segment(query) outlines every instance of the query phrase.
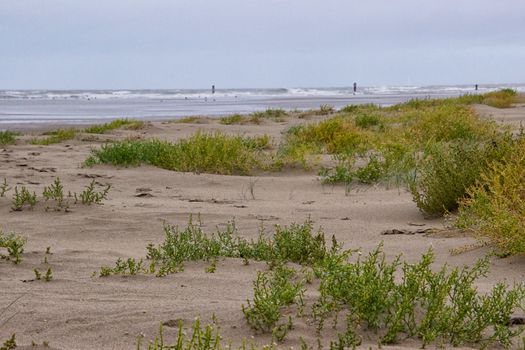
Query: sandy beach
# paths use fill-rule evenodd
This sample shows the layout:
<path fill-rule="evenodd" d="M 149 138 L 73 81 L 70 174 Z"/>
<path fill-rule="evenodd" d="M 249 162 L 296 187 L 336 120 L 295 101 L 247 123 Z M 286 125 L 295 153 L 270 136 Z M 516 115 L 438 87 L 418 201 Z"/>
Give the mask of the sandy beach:
<path fill-rule="evenodd" d="M 432 246 L 438 264 L 448 263 L 454 266 L 470 265 L 490 251 L 490 247 L 467 249 L 462 254 L 450 254 L 452 250 L 476 244 L 476 239 L 461 233 L 445 231 L 426 235 L 380 235 L 384 230 L 430 228 L 445 229 L 445 219 L 425 219 L 405 188 L 356 185 L 347 194 L 344 186 L 321 185 L 316 170 L 287 169 L 277 172 L 260 172 L 247 177 L 173 172 L 150 166 L 122 168 L 105 165 L 82 167 L 90 151 L 108 141 L 130 138 L 154 138 L 175 141 L 201 131 L 216 131 L 247 136 L 269 135 L 277 145 L 284 131 L 294 124 L 316 121 L 326 117 L 318 116 L 306 120 L 292 118 L 284 122 L 265 121 L 260 125 L 223 125 L 211 118 L 200 124 L 155 121 L 138 130 L 115 130 L 103 135 L 78 134 L 75 139 L 48 146 L 33 145 L 29 142 L 38 132 L 22 125 L 15 127 L 28 133 L 18 137 L 15 145 L 0 147 L 0 181 L 6 178 L 10 186 L 25 186 L 38 194 L 59 176 L 66 191 L 79 192 L 94 179 L 99 183 L 112 185 L 107 200 L 101 205 L 72 205 L 70 212 L 45 210 L 45 202 L 38 203 L 32 210 L 12 211 L 10 196 L 0 199 L 0 228 L 4 233 L 15 232 L 28 239 L 22 262 L 18 265 L 0 260 L 0 339 L 6 339 L 14 332 L 20 347 L 48 342 L 51 349 L 133 349 L 140 335 L 146 340 L 153 339 L 164 322 L 166 338 L 172 337 L 178 320 L 183 320 L 188 327 L 196 317 L 208 321 L 215 315 L 225 340 L 238 344 L 244 338 L 263 346 L 271 341 L 270 336 L 255 334 L 246 323 L 240 306 L 253 297 L 252 282 L 257 271 L 266 269 L 266 263 L 254 262 L 244 266 L 241 259 L 219 259 L 215 273 L 205 273 L 208 262 L 187 262 L 183 272 L 160 278 L 152 275 L 91 277 L 102 265 L 113 265 L 117 258 L 144 258 L 148 243 L 159 244 L 163 239 L 163 224 L 167 223 L 184 227 L 191 215 L 201 218 L 205 232 L 211 233 L 234 219 L 240 235 L 249 239 L 258 237 L 261 224 L 270 233 L 275 225 L 302 223 L 310 217 L 315 228 L 322 228 L 327 235 L 333 235 L 348 248 L 360 248 L 365 254 L 382 242 L 389 259 L 401 253 L 407 261 L 415 261 Z M 488 291 L 496 282 L 504 281 L 510 284 L 525 280 L 525 260 L 521 255 L 503 259 L 492 258 L 489 276 L 480 280 L 479 291 Z M 521 105 L 508 109 L 498 109 L 486 106 L 476 106 L 478 113 L 517 128 L 525 121 L 525 105 Z M 316 337 L 304 319 L 299 319 L 279 348 L 299 348 L 299 338 L 316 345 Z M 43 269 L 46 247 L 51 251 L 47 258 L 53 272 L 53 281 L 34 280 L 34 268 Z M 419 348 L 420 344 L 414 341 L 405 341 L 393 348 Z M 305 294 L 307 304 L 315 302 L 316 293 L 313 288 Z M 362 348 L 378 347 L 372 339 L 363 339 Z M 326 327 L 326 337 L 333 336 L 331 328 Z"/>

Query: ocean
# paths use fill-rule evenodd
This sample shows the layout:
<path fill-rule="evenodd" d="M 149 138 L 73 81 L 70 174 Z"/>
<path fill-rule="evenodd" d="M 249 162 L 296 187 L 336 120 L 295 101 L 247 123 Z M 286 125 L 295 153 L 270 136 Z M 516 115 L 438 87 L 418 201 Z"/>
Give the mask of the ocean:
<path fill-rule="evenodd" d="M 416 98 L 420 99 L 450 97 L 466 94 L 483 93 L 504 88 L 511 88 L 525 93 L 525 84 L 492 84 L 480 86 L 477 92 L 473 85 L 425 86 L 358 86 L 355 95 L 352 87 L 322 88 L 224 89 L 218 88 L 213 94 L 211 89 L 117 90 L 0 90 L 0 129 L 5 129 L 12 125 L 29 124 L 33 125 L 54 123 L 65 124 L 83 124 L 106 121 L 117 118 L 136 118 L 146 120 L 156 120 L 175 119 L 193 115 L 216 116 L 238 113 L 245 114 L 269 108 L 297 109 L 302 110 L 317 108 L 321 105 L 330 105 L 336 108 L 340 108 L 350 104 L 363 104 L 370 103 L 386 106 L 407 101 Z"/>

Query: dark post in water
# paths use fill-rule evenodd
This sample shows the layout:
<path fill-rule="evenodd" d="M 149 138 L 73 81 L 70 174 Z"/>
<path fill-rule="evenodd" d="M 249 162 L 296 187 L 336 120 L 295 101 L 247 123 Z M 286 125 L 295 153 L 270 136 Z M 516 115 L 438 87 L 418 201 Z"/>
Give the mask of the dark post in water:
<path fill-rule="evenodd" d="M 475 91 L 478 91 L 478 84 L 475 84 Z"/>
<path fill-rule="evenodd" d="M 357 88 L 357 84 L 355 81 L 353 84 L 353 93 L 355 96 Z"/>
<path fill-rule="evenodd" d="M 212 94 L 216 93 L 215 92 L 215 85 L 212 85 Z"/>

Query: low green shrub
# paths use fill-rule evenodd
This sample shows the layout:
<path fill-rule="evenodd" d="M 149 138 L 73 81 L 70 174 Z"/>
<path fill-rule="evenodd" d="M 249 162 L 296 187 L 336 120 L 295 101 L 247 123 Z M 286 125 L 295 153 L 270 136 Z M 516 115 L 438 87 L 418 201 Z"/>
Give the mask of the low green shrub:
<path fill-rule="evenodd" d="M 268 119 L 277 122 L 281 122 L 285 121 L 288 116 L 288 112 L 282 109 L 275 109 L 269 108 L 264 111 L 261 111 L 253 112 L 250 116 L 252 120 L 263 120 Z"/>
<path fill-rule="evenodd" d="M 247 306 L 242 305 L 242 310 L 246 320 L 252 329 L 264 333 L 271 332 L 279 341 L 283 340 L 287 333 L 292 327 L 292 322 L 290 317 L 288 323 L 277 325 L 282 317 L 282 310 L 284 306 L 295 304 L 302 305 L 305 288 L 303 281 L 296 281 L 296 271 L 283 265 L 279 265 L 272 270 L 265 272 L 258 272 L 256 280 L 253 282 L 254 288 L 254 297 L 253 301 L 247 300 Z"/>
<path fill-rule="evenodd" d="M 103 134 L 109 131 L 123 127 L 126 127 L 126 129 L 138 130 L 144 127 L 144 121 L 134 120 L 125 118 L 123 119 L 117 119 L 112 121 L 108 123 L 93 125 L 83 130 L 85 133 Z"/>
<path fill-rule="evenodd" d="M 517 95 L 518 95 L 516 91 L 512 89 L 502 89 L 502 90 L 491 92 L 483 95 L 483 99 L 482 103 L 493 107 L 500 108 L 507 108 L 511 107 L 513 103 L 516 103 Z"/>
<path fill-rule="evenodd" d="M 521 333 L 523 329 L 510 327 L 511 314 L 525 301 L 525 287 L 521 284 L 510 288 L 500 283 L 496 284 L 488 294 L 480 294 L 475 287 L 476 280 L 487 275 L 489 264 L 488 259 L 480 260 L 473 267 L 451 268 L 445 265 L 439 269 L 431 268 L 435 256 L 430 249 L 416 264 L 401 263 L 400 256 L 388 262 L 380 246 L 365 257 L 359 256 L 354 263 L 347 262 L 348 253 L 331 256 L 325 260 L 324 264 L 317 267 L 316 272 L 320 279 L 320 297 L 314 308 L 314 316 L 320 332 L 323 328 L 325 321 L 333 316 L 336 323 L 339 314 L 346 314 L 346 329 L 333 344 L 335 348 L 352 347 L 360 344 L 363 330 L 370 330 L 377 334 L 379 344 L 391 344 L 405 338 L 421 339 L 423 349 L 427 344 L 434 343 L 438 346 L 457 346 L 473 344 L 483 348 L 496 344 L 508 347 L 512 342 L 513 338 Z"/>
<path fill-rule="evenodd" d="M 13 144 L 16 142 L 16 136 L 20 135 L 19 133 L 10 131 L 8 130 L 4 130 L 6 131 L 0 131 L 0 146 L 8 145 Z"/>
<path fill-rule="evenodd" d="M 233 115 L 222 117 L 220 118 L 219 123 L 225 125 L 240 124 L 248 119 L 243 116 L 244 115 L 238 114 L 233 114 Z"/>
<path fill-rule="evenodd" d="M 362 129 L 369 129 L 375 127 L 380 129 L 380 128 L 384 127 L 384 123 L 383 123 L 381 115 L 380 115 L 376 113 L 358 113 L 354 118 L 354 119 L 356 126 Z"/>
<path fill-rule="evenodd" d="M 24 250 L 24 246 L 26 242 L 26 239 L 19 235 L 13 234 L 5 235 L 0 229 L 0 248 L 5 248 L 8 254 L 7 256 L 0 254 L 0 257 L 5 259 L 12 260 L 15 264 L 19 264 L 21 261 L 21 257 Z"/>
<path fill-rule="evenodd" d="M 175 273 L 182 269 L 185 261 L 208 260 L 223 257 L 250 259 L 267 262 L 271 265 L 277 265 L 284 262 L 292 262 L 312 266 L 322 261 L 329 252 L 325 243 L 325 235 L 321 230 L 314 234 L 312 224 L 309 220 L 302 224 L 293 224 L 289 226 L 276 226 L 273 237 L 269 238 L 265 237 L 264 231 L 261 231 L 258 239 L 254 241 L 249 241 L 239 236 L 234 223 L 230 221 L 224 230 L 218 230 L 215 234 L 209 235 L 204 233 L 200 224 L 194 224 L 191 217 L 188 225 L 183 229 L 168 225 L 164 227 L 165 239 L 159 246 L 148 245 L 146 260 L 150 261 L 150 266 L 146 270 L 159 276 Z M 129 261 L 119 260 L 114 268 L 105 266 L 101 268 L 100 275 L 105 276 L 113 274 L 125 274 L 129 272 L 125 265 Z M 134 263 L 142 268 L 142 262 L 134 260 Z M 333 239 L 333 245 L 337 246 L 337 242 Z"/>
<path fill-rule="evenodd" d="M 180 140 L 176 143 L 157 140 L 127 140 L 104 145 L 99 150 L 93 150 L 90 156 L 85 163 L 88 167 L 98 163 L 126 166 L 137 166 L 143 163 L 170 170 L 189 172 L 200 172 L 231 175 L 232 174 L 248 174 L 254 169 L 264 167 L 262 149 L 268 147 L 269 141 L 269 136 L 253 137 L 231 136 L 220 133 L 207 134 L 203 133 L 197 133 L 189 138 Z"/>
<path fill-rule="evenodd" d="M 236 350 L 275 350 L 275 345 L 265 346 L 260 348 L 251 343 L 249 346 L 245 340 L 240 347 L 236 348 L 230 344 L 226 345 L 221 344 L 222 338 L 219 326 L 214 321 L 210 324 L 202 325 L 198 317 L 193 323 L 191 330 L 187 332 L 181 320 L 175 330 L 175 337 L 173 342 L 171 343 L 166 340 L 164 328 L 161 323 L 157 336 L 147 344 L 147 350 Z M 136 350 L 142 350 L 143 337 L 139 337 L 137 341 Z"/>
<path fill-rule="evenodd" d="M 481 238 L 487 238 L 506 254 L 515 254 L 525 252 L 525 139 L 520 139 L 515 145 L 512 150 L 508 152 L 502 160 L 494 162 L 489 166 L 474 185 L 467 190 L 467 196 L 460 201 L 460 208 L 456 223 L 458 227 L 471 229 Z"/>
<path fill-rule="evenodd" d="M 441 142 L 429 144 L 426 154 L 419 160 L 415 177 L 409 185 L 413 198 L 420 210 L 431 216 L 444 214 L 458 208 L 459 202 L 467 193 L 467 189 L 472 186 L 486 169 L 491 161 L 502 159 L 504 155 L 508 153 L 512 143 L 509 135 L 499 137 L 487 142 L 478 142 L 463 140 L 445 143 Z"/>
<path fill-rule="evenodd" d="M 17 186 L 15 186 L 13 195 L 12 200 L 12 207 L 11 207 L 13 211 L 22 211 L 24 207 L 29 206 L 30 210 L 36 205 L 37 201 L 36 193 L 34 192 L 32 193 L 23 185 L 19 191 Z"/>
<path fill-rule="evenodd" d="M 47 145 L 59 143 L 65 141 L 72 139 L 76 136 L 78 131 L 75 129 L 60 129 L 44 133 L 47 137 L 43 138 L 36 138 L 31 141 L 32 144 L 37 145 Z"/>

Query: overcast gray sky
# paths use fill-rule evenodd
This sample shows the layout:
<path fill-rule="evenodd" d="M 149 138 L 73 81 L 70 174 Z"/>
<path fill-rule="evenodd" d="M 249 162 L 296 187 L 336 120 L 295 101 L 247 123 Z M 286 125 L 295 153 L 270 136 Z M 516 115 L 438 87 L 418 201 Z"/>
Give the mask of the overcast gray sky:
<path fill-rule="evenodd" d="M 62 89 L 83 88 L 193 88 L 208 87 L 213 83 L 220 87 L 349 86 L 354 80 L 363 85 L 415 85 L 525 82 L 525 0 L 222 0 L 0 0 L 0 89 L 45 88 Z"/>

